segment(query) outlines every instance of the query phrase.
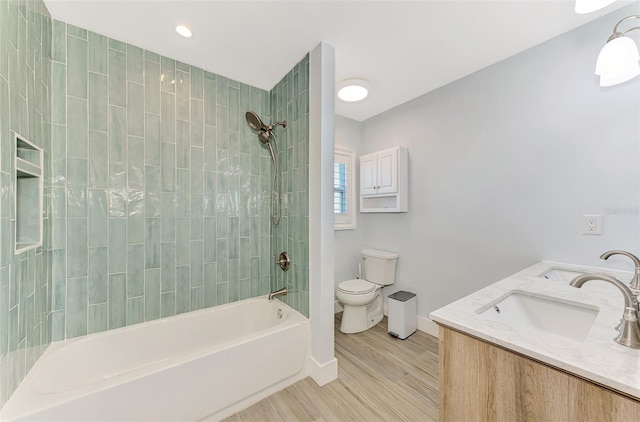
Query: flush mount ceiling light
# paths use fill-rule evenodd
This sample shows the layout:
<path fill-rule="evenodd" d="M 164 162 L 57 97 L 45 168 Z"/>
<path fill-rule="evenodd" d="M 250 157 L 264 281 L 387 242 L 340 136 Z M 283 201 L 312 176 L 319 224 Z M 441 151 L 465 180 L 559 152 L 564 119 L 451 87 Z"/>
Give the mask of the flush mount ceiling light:
<path fill-rule="evenodd" d="M 592 12 L 603 8 L 615 2 L 615 0 L 576 0 L 575 8 L 575 12 L 580 14 L 584 14 Z"/>
<path fill-rule="evenodd" d="M 175 29 L 178 34 L 185 38 L 189 38 L 192 37 L 192 31 L 187 27 L 183 25 L 177 25 Z"/>
<path fill-rule="evenodd" d="M 625 35 L 631 31 L 640 29 L 640 26 L 633 27 L 623 32 L 618 32 L 618 26 L 623 22 L 630 19 L 640 19 L 640 15 L 630 15 L 620 20 L 613 29 L 613 33 L 609 38 L 606 45 L 602 49 L 598 57 L 596 65 L 595 73 L 600 76 L 600 86 L 610 86 L 620 84 L 640 75 L 640 56 L 637 46 L 633 40 Z"/>
<path fill-rule="evenodd" d="M 337 94 L 339 98 L 343 101 L 348 102 L 355 102 L 364 100 L 368 95 L 371 88 L 371 84 L 366 81 L 358 79 L 349 79 L 341 82 L 337 85 Z"/>

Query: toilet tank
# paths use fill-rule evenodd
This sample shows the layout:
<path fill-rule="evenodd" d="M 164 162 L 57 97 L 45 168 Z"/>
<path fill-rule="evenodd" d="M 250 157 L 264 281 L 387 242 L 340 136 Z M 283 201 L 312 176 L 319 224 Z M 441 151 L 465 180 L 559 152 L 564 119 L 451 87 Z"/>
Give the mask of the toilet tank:
<path fill-rule="evenodd" d="M 376 250 L 369 249 L 361 251 L 364 262 L 364 276 L 366 280 L 379 285 L 385 286 L 395 283 L 395 273 L 398 254 Z"/>

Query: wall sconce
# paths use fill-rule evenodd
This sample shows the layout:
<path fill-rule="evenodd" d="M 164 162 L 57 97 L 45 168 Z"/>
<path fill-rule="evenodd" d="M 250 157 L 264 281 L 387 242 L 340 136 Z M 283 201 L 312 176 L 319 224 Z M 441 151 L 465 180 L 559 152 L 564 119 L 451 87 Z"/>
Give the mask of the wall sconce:
<path fill-rule="evenodd" d="M 622 32 L 618 32 L 618 26 L 623 22 L 630 19 L 640 19 L 640 15 L 630 15 L 620 20 L 615 26 L 613 30 L 613 34 L 609 37 L 607 43 L 602 49 L 598 57 L 596 65 L 595 73 L 600 76 L 600 86 L 610 86 L 620 84 L 640 75 L 640 55 L 638 51 L 638 47 L 632 39 L 625 35 L 631 31 L 639 30 L 640 26 L 636 26 Z"/>

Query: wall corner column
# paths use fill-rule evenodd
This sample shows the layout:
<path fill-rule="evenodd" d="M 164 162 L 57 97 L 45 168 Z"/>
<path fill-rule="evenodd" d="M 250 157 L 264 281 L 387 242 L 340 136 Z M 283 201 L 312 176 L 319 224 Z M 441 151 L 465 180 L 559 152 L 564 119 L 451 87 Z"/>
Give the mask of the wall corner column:
<path fill-rule="evenodd" d="M 334 136 L 335 116 L 335 49 L 326 43 L 321 43 L 310 52 L 309 67 L 309 232 L 309 288 L 311 336 L 311 358 L 309 364 L 309 373 L 316 383 L 323 385 L 337 378 L 337 361 L 334 354 L 334 230 L 333 197 Z"/>

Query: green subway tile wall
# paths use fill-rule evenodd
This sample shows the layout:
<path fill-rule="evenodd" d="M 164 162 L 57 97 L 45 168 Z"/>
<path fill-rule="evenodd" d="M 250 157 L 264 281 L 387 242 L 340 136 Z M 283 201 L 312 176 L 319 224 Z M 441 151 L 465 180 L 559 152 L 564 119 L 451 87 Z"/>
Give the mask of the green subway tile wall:
<path fill-rule="evenodd" d="M 51 304 L 50 289 L 52 257 L 50 219 L 51 211 L 49 205 L 50 179 L 49 172 L 51 156 L 50 134 L 51 130 L 50 76 L 51 38 L 51 18 L 42 1 L 4 1 L 0 2 L 0 408 L 4 405 L 29 370 L 51 342 Z M 43 246 L 15 255 L 13 246 L 16 223 L 14 195 L 16 190 L 14 161 L 15 143 L 13 131 L 18 133 L 43 149 L 44 157 Z"/>
<path fill-rule="evenodd" d="M 283 196 L 282 217 L 280 223 L 272 228 L 272 255 L 285 251 L 289 253 L 292 264 L 288 272 L 282 272 L 278 266 L 271 266 L 274 289 L 287 287 L 288 295 L 282 299 L 304 315 L 309 317 L 309 264 L 308 231 L 309 212 L 309 101 L 308 97 L 309 63 L 308 55 L 293 68 L 271 91 L 271 109 L 276 121 L 286 120 L 289 125 L 286 129 L 276 129 L 282 173 L 282 188 Z"/>
<path fill-rule="evenodd" d="M 270 290 L 271 268 L 269 211 L 271 166 L 270 155 L 244 122 L 244 112 L 251 109 L 270 121 L 270 93 L 62 22 L 53 21 L 52 96 L 53 200 L 56 204 L 53 222 L 53 341 L 75 337 L 265 294 Z"/>

